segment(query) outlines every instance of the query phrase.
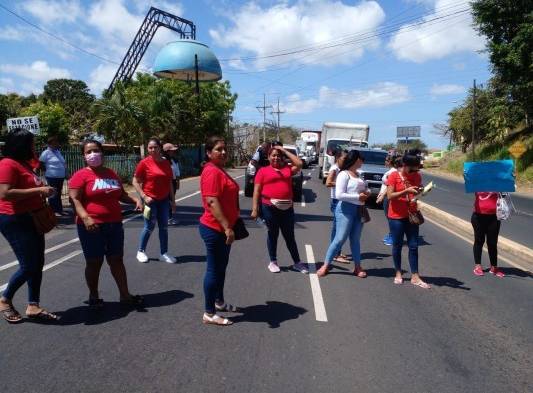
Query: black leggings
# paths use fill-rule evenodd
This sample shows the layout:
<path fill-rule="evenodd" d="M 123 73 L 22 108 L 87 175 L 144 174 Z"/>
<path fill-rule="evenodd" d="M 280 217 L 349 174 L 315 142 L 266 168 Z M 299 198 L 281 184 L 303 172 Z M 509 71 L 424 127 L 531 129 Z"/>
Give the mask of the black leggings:
<path fill-rule="evenodd" d="M 471 221 L 474 231 L 475 239 L 473 249 L 475 264 L 481 264 L 482 249 L 486 238 L 490 262 L 491 266 L 497 266 L 497 244 L 500 227 L 500 223 L 495 214 L 479 214 L 474 212 L 471 217 Z"/>

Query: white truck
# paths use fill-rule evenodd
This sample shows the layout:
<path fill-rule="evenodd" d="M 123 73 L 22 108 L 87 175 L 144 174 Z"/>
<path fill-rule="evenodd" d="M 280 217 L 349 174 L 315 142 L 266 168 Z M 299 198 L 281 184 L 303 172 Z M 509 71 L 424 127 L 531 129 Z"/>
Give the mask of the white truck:
<path fill-rule="evenodd" d="M 320 143 L 320 148 L 319 165 L 320 169 L 318 177 L 325 183 L 330 167 L 333 166 L 335 150 L 339 149 L 349 149 L 353 147 L 360 147 L 364 148 L 368 147 L 369 126 L 365 124 L 331 122 L 327 122 L 323 125 Z"/>

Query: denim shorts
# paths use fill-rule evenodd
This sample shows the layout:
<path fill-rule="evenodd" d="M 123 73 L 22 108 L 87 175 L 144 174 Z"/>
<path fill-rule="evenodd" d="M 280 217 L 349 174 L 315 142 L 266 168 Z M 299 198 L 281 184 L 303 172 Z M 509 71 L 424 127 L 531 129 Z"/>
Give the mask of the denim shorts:
<path fill-rule="evenodd" d="M 86 259 L 91 258 L 98 258 L 118 256 L 123 256 L 124 244 L 124 232 L 122 222 L 116 222 L 112 223 L 104 223 L 98 224 L 98 230 L 94 232 L 89 232 L 83 224 L 78 224 L 78 234 L 84 255 Z"/>

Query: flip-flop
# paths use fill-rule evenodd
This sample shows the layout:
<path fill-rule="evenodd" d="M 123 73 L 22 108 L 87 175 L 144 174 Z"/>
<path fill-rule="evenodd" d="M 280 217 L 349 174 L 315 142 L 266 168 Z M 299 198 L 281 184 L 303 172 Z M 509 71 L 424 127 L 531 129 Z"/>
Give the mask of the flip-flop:
<path fill-rule="evenodd" d="M 45 321 L 57 321 L 61 318 L 58 315 L 54 314 L 43 309 L 38 313 L 36 314 L 26 314 L 26 316 L 30 319 Z"/>
<path fill-rule="evenodd" d="M 400 278 L 396 277 L 394 279 L 394 284 L 399 285 L 403 284 L 403 278 L 399 277 Z"/>
<path fill-rule="evenodd" d="M 3 317 L 8 323 L 12 323 L 12 324 L 21 322 L 23 318 L 20 314 L 14 307 L 11 306 L 1 311 Z"/>
<path fill-rule="evenodd" d="M 424 289 L 430 289 L 431 287 L 430 285 L 422 281 L 414 282 L 411 281 L 412 284 L 416 286 L 420 287 Z"/>
<path fill-rule="evenodd" d="M 242 312 L 242 309 L 236 306 L 226 303 L 225 303 L 222 305 L 215 304 L 215 307 L 217 311 L 223 312 L 227 312 L 238 313 Z"/>
<path fill-rule="evenodd" d="M 220 317 L 219 315 L 215 314 L 211 316 L 210 316 L 205 313 L 204 312 L 202 320 L 204 324 L 210 324 L 222 326 L 228 326 L 233 324 L 233 322 L 226 318 Z"/>
<path fill-rule="evenodd" d="M 350 264 L 351 262 L 350 260 L 343 256 L 340 256 L 340 255 L 336 257 L 332 260 L 339 263 Z"/>

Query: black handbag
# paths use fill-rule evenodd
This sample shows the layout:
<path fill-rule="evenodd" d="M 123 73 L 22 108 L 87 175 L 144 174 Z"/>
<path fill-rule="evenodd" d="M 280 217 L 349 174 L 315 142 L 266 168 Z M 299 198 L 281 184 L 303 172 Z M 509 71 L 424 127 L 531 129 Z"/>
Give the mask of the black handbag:
<path fill-rule="evenodd" d="M 248 232 L 244 223 L 243 219 L 239 217 L 235 223 L 232 229 L 233 229 L 235 237 L 235 240 L 241 240 L 246 238 L 249 236 L 249 232 Z"/>
<path fill-rule="evenodd" d="M 360 212 L 361 222 L 363 223 L 367 223 L 371 221 L 371 218 L 368 209 L 365 205 L 361 205 L 359 206 Z"/>

